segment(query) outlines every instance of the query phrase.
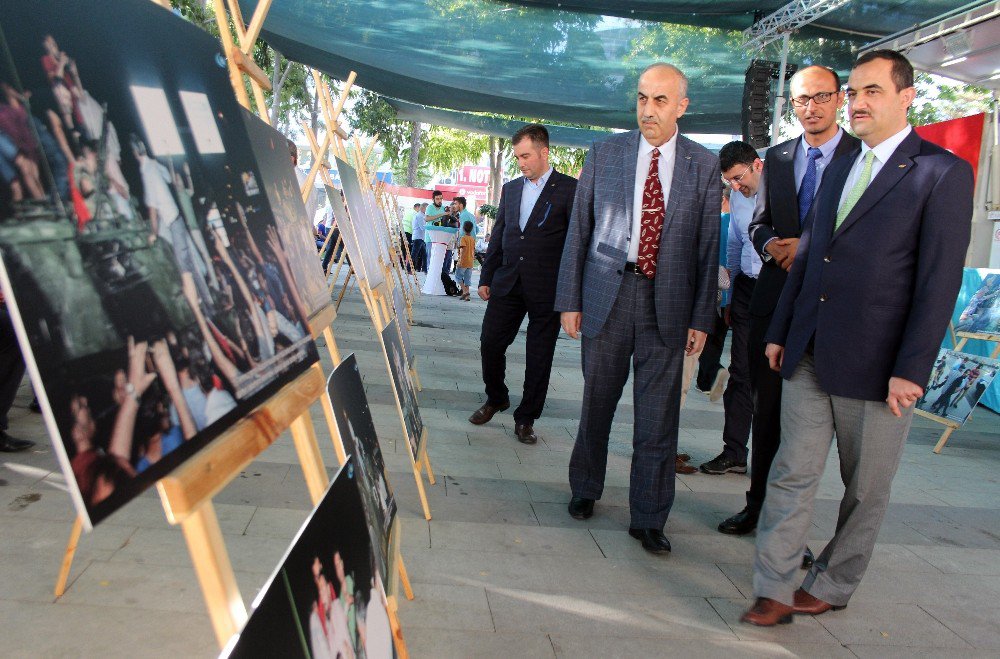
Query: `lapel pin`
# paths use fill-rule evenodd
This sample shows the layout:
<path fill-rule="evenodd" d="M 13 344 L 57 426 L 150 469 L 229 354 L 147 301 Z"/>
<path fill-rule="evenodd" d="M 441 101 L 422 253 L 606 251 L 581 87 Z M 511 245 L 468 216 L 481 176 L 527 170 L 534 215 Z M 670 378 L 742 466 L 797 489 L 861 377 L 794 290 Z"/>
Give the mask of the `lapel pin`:
<path fill-rule="evenodd" d="M 789 152 L 788 151 L 784 151 L 783 150 L 782 155 L 788 155 Z"/>
<path fill-rule="evenodd" d="M 901 169 L 905 168 L 908 165 L 904 164 L 901 164 L 897 166 Z"/>

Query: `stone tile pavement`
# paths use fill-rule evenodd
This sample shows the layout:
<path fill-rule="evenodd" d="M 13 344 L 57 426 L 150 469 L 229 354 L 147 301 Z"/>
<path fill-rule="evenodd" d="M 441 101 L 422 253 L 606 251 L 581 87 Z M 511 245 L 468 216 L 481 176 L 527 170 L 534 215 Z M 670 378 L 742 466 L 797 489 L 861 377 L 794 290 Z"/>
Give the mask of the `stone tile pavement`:
<path fill-rule="evenodd" d="M 583 523 L 567 517 L 567 464 L 578 422 L 582 389 L 578 342 L 560 337 L 545 416 L 535 426 L 543 441 L 527 447 L 514 440 L 510 415 L 499 415 L 483 428 L 470 425 L 466 418 L 483 400 L 477 341 L 485 302 L 423 297 L 418 300 L 412 333 L 423 390 L 419 395 L 423 418 L 430 431 L 430 455 L 439 482 L 428 490 L 434 520 L 423 520 L 377 340 L 355 288 L 348 293 L 334 328 L 341 351 L 357 353 L 402 517 L 403 551 L 417 598 L 399 607 L 404 634 L 414 657 L 801 656 L 832 657 L 999 656 L 1000 648 L 1000 427 L 998 416 L 981 407 L 939 457 L 930 453 L 940 428 L 919 418 L 909 438 L 870 571 L 848 608 L 771 630 L 740 625 L 738 615 L 749 604 L 753 539 L 720 536 L 714 526 L 742 507 L 746 476 L 679 476 L 676 505 L 665 530 L 675 550 L 667 557 L 648 556 L 627 533 L 627 496 L 632 405 L 626 393 L 613 429 L 606 493 L 593 518 Z M 122 656 L 214 656 L 215 642 L 180 530 L 167 525 L 155 492 L 146 493 L 82 539 L 67 593 L 57 602 L 51 593 L 74 514 L 40 419 L 26 410 L 31 391 L 25 383 L 12 412 L 11 433 L 40 442 L 26 454 L 0 454 L 0 657 Z M 215 505 L 242 593 L 249 603 L 271 572 L 310 507 L 290 436 L 284 435 L 217 497 Z M 694 391 L 682 413 L 680 443 L 696 463 L 712 458 L 721 449 L 722 406 Z M 817 552 L 833 532 L 841 489 L 834 451 L 819 493 L 810 540 Z M 508 382 L 517 401 L 525 362 L 523 334 L 508 352 Z M 312 409 L 328 466 L 336 464 L 318 405 Z"/>

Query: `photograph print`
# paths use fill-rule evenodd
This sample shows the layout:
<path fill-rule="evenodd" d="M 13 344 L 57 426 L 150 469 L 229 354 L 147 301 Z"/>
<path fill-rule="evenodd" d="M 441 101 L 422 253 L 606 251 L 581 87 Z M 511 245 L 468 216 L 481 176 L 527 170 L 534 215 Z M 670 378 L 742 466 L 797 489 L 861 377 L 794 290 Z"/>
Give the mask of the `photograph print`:
<path fill-rule="evenodd" d="M 404 351 L 397 326 L 398 319 L 394 319 L 381 331 L 381 336 L 386 358 L 393 384 L 393 391 L 402 414 L 403 427 L 412 457 L 415 461 L 418 457 L 424 427 L 417 402 L 413 383 L 408 369 Z"/>
<path fill-rule="evenodd" d="M 373 288 L 384 282 L 381 269 L 377 263 L 370 265 L 363 259 L 354 220 L 346 205 L 343 193 L 335 188 L 329 186 L 325 186 L 335 221 L 347 251 L 347 258 L 355 274 L 359 279 L 367 281 L 369 286 Z"/>
<path fill-rule="evenodd" d="M 916 408 L 928 414 L 953 421 L 959 424 L 964 424 L 1000 370 L 1000 361 L 980 356 L 942 349 L 933 366 L 931 375 L 924 396 L 917 401 Z"/>
<path fill-rule="evenodd" d="M 390 659 L 396 656 L 382 574 L 372 546 L 354 458 L 350 457 L 335 477 L 322 500 L 303 525 L 271 578 L 255 599 L 250 617 L 242 630 L 223 650 L 221 657 L 241 658 L 370 659 Z"/>
<path fill-rule="evenodd" d="M 330 293 L 327 287 L 320 260 L 317 256 L 313 234 L 312 218 L 308 218 L 290 156 L 288 140 L 279 132 L 252 113 L 241 107 L 240 109 L 262 177 L 261 183 L 265 190 L 282 245 L 287 255 L 297 292 L 301 297 L 310 317 L 331 304 Z"/>
<path fill-rule="evenodd" d="M 364 184 L 359 180 L 357 172 L 351 165 L 336 157 L 336 166 L 343 186 L 344 198 L 351 220 L 359 249 L 359 257 L 364 263 L 365 270 L 369 279 L 369 287 L 374 288 L 384 280 L 382 264 L 389 266 L 389 261 L 383 258 L 381 241 L 376 226 L 376 217 L 369 203 L 368 198 L 363 189 Z"/>
<path fill-rule="evenodd" d="M 4 156 L 0 192 L 0 255 L 7 302 L 74 501 L 88 529 L 181 463 L 318 359 L 307 325 L 308 311 L 297 294 L 289 260 L 261 186 L 266 183 L 257 165 L 216 38 L 147 0 L 94 0 L 83 4 L 40 0 L 0 4 L 0 147 Z"/>
<path fill-rule="evenodd" d="M 986 275 L 979 289 L 973 295 L 955 326 L 955 332 L 963 334 L 985 336 L 1000 336 L 1000 273 Z"/>
<path fill-rule="evenodd" d="M 393 286 L 392 299 L 397 321 L 407 363 L 412 368 L 414 354 L 410 340 L 409 324 L 407 320 L 408 316 L 408 312 L 403 295 L 401 286 Z"/>
<path fill-rule="evenodd" d="M 389 544 L 390 532 L 397 509 L 396 502 L 387 477 L 385 464 L 361 376 L 355 356 L 351 354 L 337 366 L 328 381 L 328 390 L 338 428 L 346 454 L 354 456 L 355 471 L 368 517 L 369 527 L 376 532 L 373 544 L 378 550 L 378 556 L 382 575 L 388 574 Z"/>

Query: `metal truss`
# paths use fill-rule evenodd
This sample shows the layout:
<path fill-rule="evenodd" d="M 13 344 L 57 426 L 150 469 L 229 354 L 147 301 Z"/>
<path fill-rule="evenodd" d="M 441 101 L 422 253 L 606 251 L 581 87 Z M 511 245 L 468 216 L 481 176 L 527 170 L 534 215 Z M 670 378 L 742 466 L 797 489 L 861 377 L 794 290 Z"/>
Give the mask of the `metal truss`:
<path fill-rule="evenodd" d="M 759 21 L 743 32 L 744 40 L 744 47 L 751 52 L 757 52 L 768 44 L 781 38 L 787 33 L 792 32 L 849 3 L 851 0 L 794 0 Z"/>

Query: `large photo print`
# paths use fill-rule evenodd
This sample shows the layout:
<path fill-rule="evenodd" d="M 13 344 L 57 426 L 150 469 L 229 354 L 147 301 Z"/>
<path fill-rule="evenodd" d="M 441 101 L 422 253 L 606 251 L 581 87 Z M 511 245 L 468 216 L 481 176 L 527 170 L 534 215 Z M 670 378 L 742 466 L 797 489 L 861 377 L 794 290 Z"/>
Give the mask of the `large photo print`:
<path fill-rule="evenodd" d="M 973 335 L 986 336 L 1000 336 L 1000 274 L 989 274 L 984 277 L 982 284 L 970 300 L 955 326 L 956 332 Z"/>
<path fill-rule="evenodd" d="M 75 503 L 88 524 L 96 523 L 170 471 L 317 359 L 307 324 L 308 311 L 294 285 L 289 257 L 261 188 L 264 184 L 215 38 L 146 0 L 96 0 L 84 3 L 45 1 L 0 4 L 0 245 L 5 293 Z"/>
<path fill-rule="evenodd" d="M 298 657 L 318 659 L 355 659 L 389 659 L 396 656 L 383 579 L 370 538 L 370 532 L 359 490 L 364 484 L 358 476 L 353 456 L 340 470 L 323 499 L 304 524 L 273 576 L 257 596 L 252 614 L 241 632 L 222 653 L 222 657 Z"/>

